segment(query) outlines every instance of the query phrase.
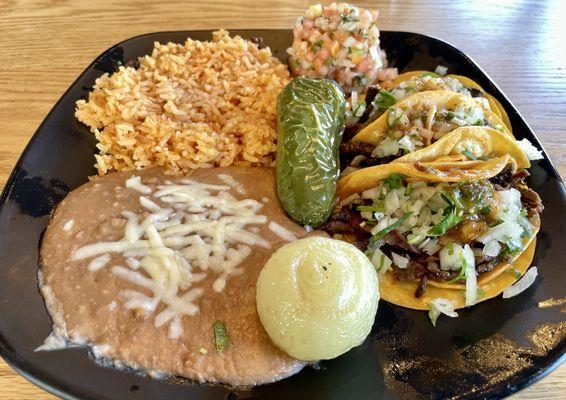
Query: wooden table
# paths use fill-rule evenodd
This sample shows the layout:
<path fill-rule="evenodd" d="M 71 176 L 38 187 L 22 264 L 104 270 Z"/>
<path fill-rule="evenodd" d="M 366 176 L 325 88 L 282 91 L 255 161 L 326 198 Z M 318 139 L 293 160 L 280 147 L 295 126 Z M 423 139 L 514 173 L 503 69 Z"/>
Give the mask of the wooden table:
<path fill-rule="evenodd" d="M 96 56 L 115 43 L 135 35 L 154 31 L 221 28 L 289 28 L 311 2 L 294 0 L 254 0 L 244 1 L 216 0 L 180 3 L 176 1 L 123 0 L 113 1 L 54 1 L 6 0 L 0 3 L 0 186 L 4 185 L 15 162 L 39 124 L 58 99 L 78 75 Z M 414 31 L 438 37 L 452 43 L 475 59 L 510 98 L 537 134 L 562 176 L 566 176 L 566 93 L 566 25 L 563 20 L 566 13 L 566 2 L 558 1 L 424 1 L 356 2 L 362 6 L 381 10 L 380 29 Z M 0 361 L 0 399 L 51 399 L 55 398 L 37 388 Z M 566 364 L 541 381 L 513 396 L 514 399 L 563 399 L 566 392 Z"/>

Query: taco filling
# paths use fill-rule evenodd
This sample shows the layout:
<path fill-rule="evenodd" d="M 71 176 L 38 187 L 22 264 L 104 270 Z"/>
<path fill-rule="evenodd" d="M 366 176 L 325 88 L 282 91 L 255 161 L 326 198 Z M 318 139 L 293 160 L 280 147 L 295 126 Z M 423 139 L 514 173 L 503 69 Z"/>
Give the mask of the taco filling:
<path fill-rule="evenodd" d="M 492 179 L 461 182 L 437 182 L 411 181 L 402 175 L 392 174 L 375 187 L 350 197 L 348 203 L 336 209 L 329 220 L 320 227 L 336 237 L 351 241 L 368 255 L 380 274 L 392 272 L 398 281 L 419 281 L 414 295 L 417 299 L 424 295 L 427 285 L 466 285 L 466 306 L 476 303 L 479 275 L 491 271 L 499 264 L 512 261 L 522 251 L 539 228 L 539 214 L 543 208 L 539 196 L 522 182 L 529 175 L 525 169 L 514 173 L 512 167 L 508 166 Z"/>
<path fill-rule="evenodd" d="M 371 122 L 380 116 L 396 103 L 413 94 L 425 91 L 446 90 L 461 94 L 468 97 L 479 98 L 484 103 L 486 107 L 489 107 L 488 100 L 483 98 L 483 92 L 476 88 L 471 88 L 466 86 L 459 80 L 450 76 L 441 76 L 431 72 L 423 72 L 423 73 L 398 82 L 397 80 L 393 81 L 393 86 L 388 86 L 379 90 L 369 91 L 366 100 L 367 105 L 362 116 L 359 120 L 360 123 L 367 123 Z M 360 129 L 359 124 L 356 128 Z"/>
<path fill-rule="evenodd" d="M 485 108 L 479 103 L 475 101 L 470 101 L 467 97 L 463 97 L 461 102 L 448 107 L 439 107 L 433 102 L 424 102 L 418 107 L 413 107 L 405 110 L 397 106 L 390 107 L 386 114 L 386 131 L 379 137 L 378 145 L 354 139 L 341 145 L 340 150 L 344 165 L 355 169 L 365 167 L 387 163 L 394 159 L 423 148 L 435 142 L 450 132 L 462 126 L 487 126 L 503 131 L 503 125 L 494 125 L 485 118 Z"/>

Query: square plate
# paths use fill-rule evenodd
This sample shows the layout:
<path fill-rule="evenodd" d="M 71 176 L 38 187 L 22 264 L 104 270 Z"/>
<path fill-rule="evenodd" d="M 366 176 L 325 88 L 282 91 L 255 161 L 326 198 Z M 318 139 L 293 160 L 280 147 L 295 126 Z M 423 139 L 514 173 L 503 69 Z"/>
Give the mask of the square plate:
<path fill-rule="evenodd" d="M 69 191 L 86 182 L 94 173 L 95 140 L 89 129 L 74 118 L 75 101 L 87 97 L 97 77 L 152 51 L 154 41 L 182 43 L 188 37 L 200 40 L 209 40 L 212 30 L 152 33 L 126 40 L 103 53 L 80 75 L 47 116 L 25 149 L 4 189 L 0 202 L 0 353 L 5 360 L 34 383 L 64 398 L 105 399 L 146 399 L 155 398 L 178 399 L 290 399 L 358 399 L 503 397 L 540 378 L 562 361 L 566 350 L 566 316 L 559 307 L 539 308 L 538 301 L 563 298 L 566 279 L 563 268 L 566 259 L 561 244 L 565 243 L 565 227 L 566 192 L 563 183 L 548 158 L 533 163 L 528 184 L 540 194 L 545 206 L 533 264 L 538 266 L 540 275 L 535 284 L 519 296 L 505 300 L 497 298 L 460 311 L 459 319 L 442 318 L 436 328 L 432 327 L 426 313 L 407 309 L 381 302 L 371 335 L 362 345 L 334 360 L 322 362 L 317 369 L 307 368 L 297 375 L 279 382 L 245 390 L 193 384 L 180 379 L 156 380 L 129 371 L 106 368 L 94 363 L 86 350 L 79 348 L 48 352 L 33 351 L 51 331 L 51 323 L 38 289 L 37 274 L 40 241 L 54 208 Z M 528 138 L 538 149 L 543 147 L 518 112 L 484 72 L 466 55 L 454 47 L 440 40 L 414 33 L 383 31 L 381 38 L 391 64 L 403 71 L 420 69 L 433 70 L 440 64 L 448 67 L 450 73 L 466 75 L 474 80 L 501 102 L 507 111 L 517 138 Z M 236 30 L 231 32 L 247 38 L 261 36 L 276 56 L 285 62 L 292 35 L 289 30 Z"/>

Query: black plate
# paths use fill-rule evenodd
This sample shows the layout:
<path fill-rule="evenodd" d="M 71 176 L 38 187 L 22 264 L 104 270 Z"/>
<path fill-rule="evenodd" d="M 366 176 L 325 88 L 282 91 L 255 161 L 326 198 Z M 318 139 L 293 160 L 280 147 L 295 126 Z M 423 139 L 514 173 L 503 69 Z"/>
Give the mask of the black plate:
<path fill-rule="evenodd" d="M 437 328 L 433 328 L 426 313 L 406 309 L 381 302 L 372 334 L 361 346 L 334 360 L 322 363 L 318 369 L 307 368 L 298 375 L 277 383 L 235 392 L 219 386 L 208 386 L 156 380 L 129 372 L 106 368 L 95 364 L 83 348 L 49 352 L 33 352 L 50 332 L 51 323 L 37 287 L 38 249 L 41 237 L 54 208 L 69 191 L 86 182 L 88 176 L 93 174 L 95 143 L 87 128 L 74 118 L 74 105 L 77 100 L 86 97 L 96 78 L 137 57 L 150 53 L 154 42 L 183 42 L 187 36 L 202 40 L 209 39 L 211 30 L 155 33 L 132 38 L 113 47 L 96 59 L 66 92 L 43 122 L 26 148 L 3 191 L 0 207 L 0 269 L 0 353 L 4 359 L 34 383 L 62 397 L 92 399 L 220 399 L 224 398 L 285 399 L 471 398 L 476 397 L 497 398 L 512 393 L 542 377 L 562 361 L 566 350 L 565 327 L 566 319 L 559 307 L 538 309 L 538 301 L 563 297 L 566 280 L 563 269 L 566 259 L 560 245 L 566 242 L 565 225 L 566 194 L 564 185 L 548 158 L 533 164 L 529 183 L 541 196 L 545 206 L 534 262 L 539 268 L 540 275 L 535 284 L 519 296 L 506 300 L 499 298 L 484 302 L 468 310 L 459 311 L 460 317 L 455 319 L 440 317 Z M 469 76 L 500 100 L 508 112 L 516 137 L 528 139 L 540 148 L 540 143 L 523 119 L 490 79 L 469 57 L 445 42 L 419 34 L 399 32 L 382 32 L 382 44 L 392 64 L 402 71 L 418 69 L 433 70 L 439 64 L 447 66 L 450 72 Z M 285 50 L 293 40 L 290 31 L 282 30 L 235 31 L 246 38 L 261 36 L 279 58 L 285 60 Z M 534 334 L 536 345 L 529 339 Z"/>

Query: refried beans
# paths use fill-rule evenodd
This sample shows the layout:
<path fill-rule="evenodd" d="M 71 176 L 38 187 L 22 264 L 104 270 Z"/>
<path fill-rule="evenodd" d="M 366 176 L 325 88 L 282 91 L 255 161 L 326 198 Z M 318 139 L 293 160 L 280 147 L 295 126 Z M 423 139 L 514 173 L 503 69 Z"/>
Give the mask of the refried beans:
<path fill-rule="evenodd" d="M 254 385 L 276 381 L 298 372 L 305 364 L 290 357 L 273 345 L 260 323 L 256 309 L 256 281 L 263 266 L 274 250 L 288 241 L 306 235 L 306 231 L 285 215 L 276 197 L 274 171 L 268 168 L 229 167 L 196 170 L 188 176 L 168 176 L 159 168 L 115 173 L 94 180 L 71 192 L 57 208 L 44 236 L 41 248 L 41 289 L 54 324 L 54 332 L 63 336 L 68 342 L 94 346 L 100 355 L 128 366 L 180 376 L 202 382 L 215 382 L 233 385 Z M 157 254 L 169 254 L 183 268 L 171 269 L 163 279 L 162 272 L 149 269 L 160 259 L 144 267 L 148 251 L 157 245 Z M 210 220 L 220 221 L 211 239 L 197 229 L 181 226 L 188 221 L 204 222 Z M 229 345 L 219 351 L 215 346 L 214 323 L 221 320 L 228 332 Z M 250 213 L 251 223 L 235 211 L 239 207 L 256 210 Z M 194 191 L 207 194 L 219 204 L 206 204 L 206 197 L 194 198 Z M 222 198 L 232 205 L 235 209 L 224 209 Z M 209 215 L 198 219 L 194 214 Z"/>

